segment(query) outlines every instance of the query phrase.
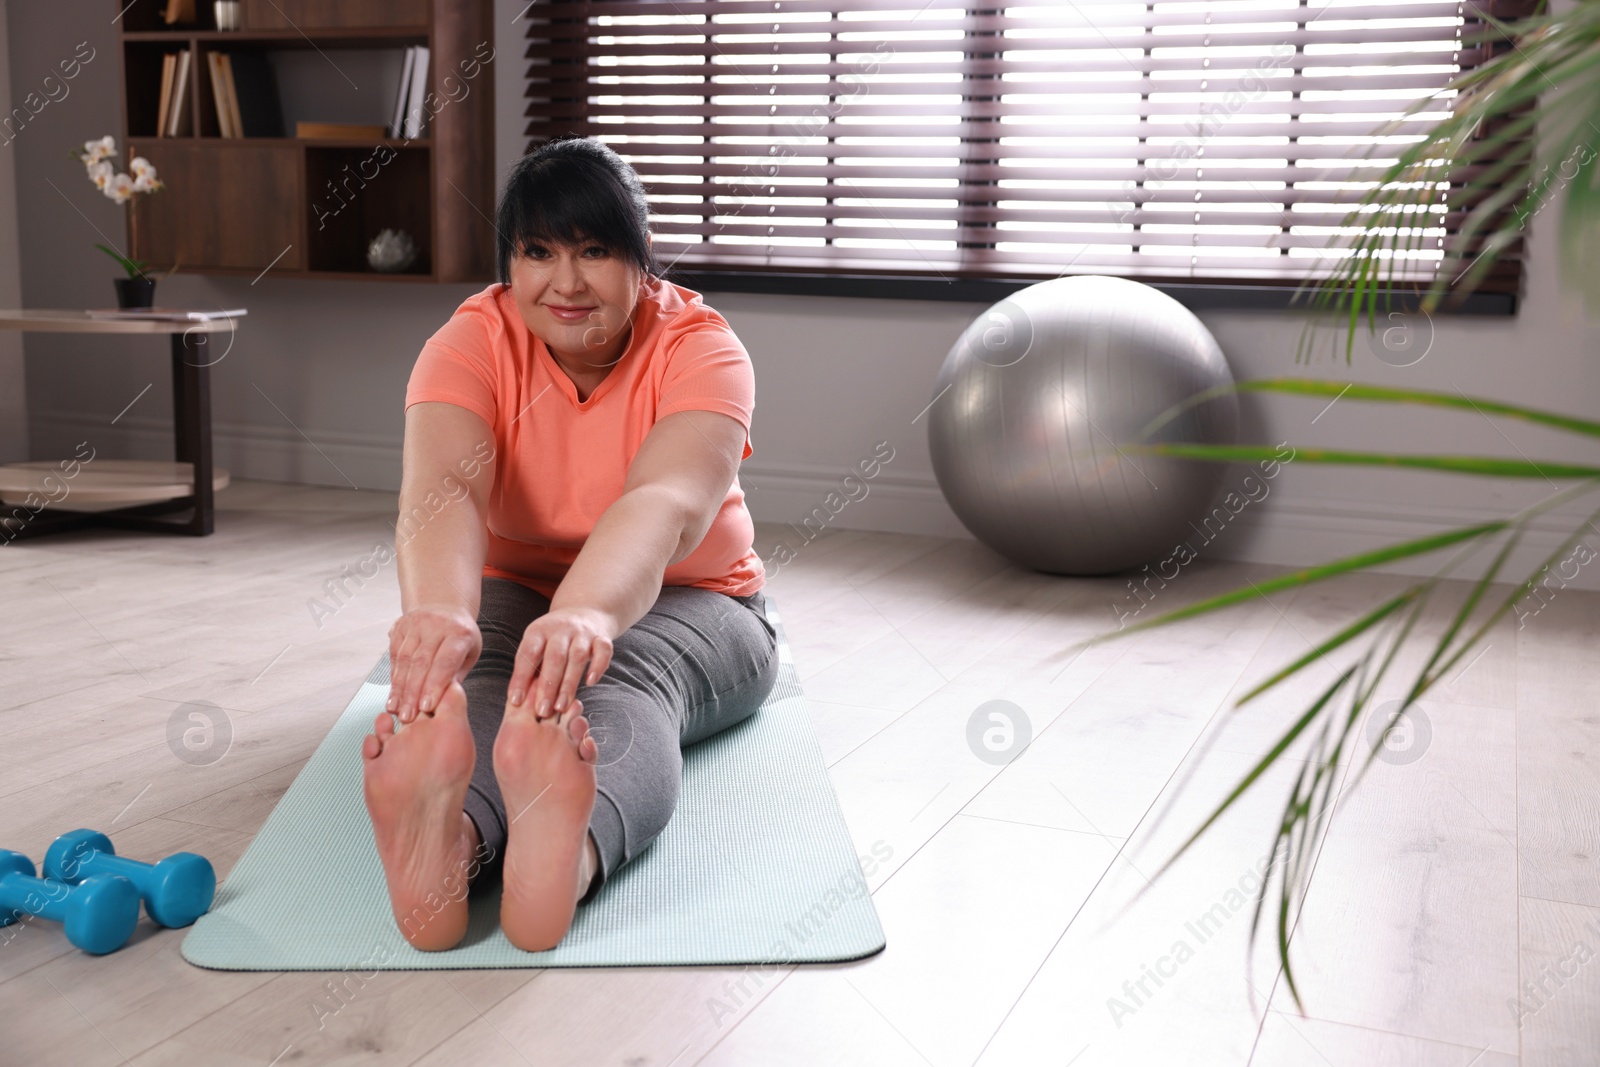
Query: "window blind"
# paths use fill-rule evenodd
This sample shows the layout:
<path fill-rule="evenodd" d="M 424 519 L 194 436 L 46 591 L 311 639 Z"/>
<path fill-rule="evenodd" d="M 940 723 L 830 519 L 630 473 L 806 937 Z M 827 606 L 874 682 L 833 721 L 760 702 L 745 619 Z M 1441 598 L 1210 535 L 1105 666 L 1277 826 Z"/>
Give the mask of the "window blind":
<path fill-rule="evenodd" d="M 914 0 L 546 0 L 530 9 L 527 128 L 531 147 L 562 134 L 594 135 L 631 162 L 647 186 L 657 250 L 681 269 L 1031 279 L 1098 272 L 1165 281 L 1291 285 L 1332 272 L 1340 222 L 1401 148 L 1449 111 L 1448 98 L 1429 105 L 1388 138 L 1372 131 L 1479 59 L 1483 50 L 1461 43 L 1481 8 L 1454 0 L 1233 0 L 1133 3 L 1122 0 L 1020 0 L 1004 7 Z M 1470 204 L 1486 193 L 1462 167 L 1439 182 L 1416 248 L 1395 263 L 1397 281 L 1430 281 Z M 1507 252 L 1481 290 L 1517 292 L 1521 247 Z"/>

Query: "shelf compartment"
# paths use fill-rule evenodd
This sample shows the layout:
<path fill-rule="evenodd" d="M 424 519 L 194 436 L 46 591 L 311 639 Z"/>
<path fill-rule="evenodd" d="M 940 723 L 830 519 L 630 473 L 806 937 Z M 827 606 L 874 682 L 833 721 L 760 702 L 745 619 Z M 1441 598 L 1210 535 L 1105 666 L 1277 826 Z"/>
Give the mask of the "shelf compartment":
<path fill-rule="evenodd" d="M 158 133 L 163 62 L 165 55 L 182 53 L 189 43 L 185 40 L 175 38 L 157 42 L 125 44 L 124 51 L 126 128 L 130 137 L 156 137 Z M 193 81 L 198 73 L 191 59 L 190 82 L 186 89 L 182 105 L 188 110 L 188 135 L 194 132 L 193 102 L 195 98 Z"/>
<path fill-rule="evenodd" d="M 491 0 L 241 0 L 241 31 L 217 32 L 209 0 L 198 0 L 194 23 L 169 27 L 161 20 L 167 0 L 112 0 L 105 15 L 116 22 L 121 54 L 122 138 L 127 152 L 145 154 L 170 187 L 160 196 L 141 197 L 125 213 L 128 247 L 159 270 L 176 264 L 186 273 L 256 277 L 269 266 L 272 278 L 453 283 L 486 281 L 493 277 L 494 78 L 480 73 L 470 76 L 471 93 L 436 112 L 420 138 L 303 140 L 290 136 L 295 120 L 380 124 L 393 118 L 392 88 L 370 107 L 371 86 L 398 84 L 401 63 L 360 57 L 361 50 L 402 58 L 405 46 L 426 44 L 432 52 L 428 82 L 437 87 L 440 72 L 487 67 L 483 46 L 495 35 Z M 283 108 L 285 137 L 220 138 L 206 52 L 264 51 L 270 58 Z M 190 47 L 197 57 L 185 98 L 189 130 L 182 138 L 157 138 L 161 56 Z M 383 228 L 404 229 L 418 242 L 419 258 L 403 273 L 374 272 L 365 262 L 366 245 Z M 365 91 L 356 102 L 337 95 L 358 85 Z M 375 167 L 369 160 L 380 149 L 390 160 Z"/>
<path fill-rule="evenodd" d="M 281 93 L 273 67 L 271 50 L 252 47 L 246 42 L 235 47 L 230 41 L 230 47 L 220 48 L 211 43 L 199 45 L 196 50 L 199 78 L 196 89 L 200 137 L 207 140 L 221 140 L 221 125 L 208 56 L 214 53 L 240 60 L 247 60 L 264 65 L 271 74 L 272 83 L 271 92 L 277 98 L 278 118 L 278 130 L 285 131 Z M 285 136 L 268 137 L 230 138 L 225 140 L 249 140 L 259 143 L 274 143 L 294 140 Z M 234 66 L 236 83 L 240 85 L 248 84 L 240 72 L 245 69 L 242 64 Z M 240 101 L 245 114 L 253 115 L 250 106 L 254 98 Z"/>
<path fill-rule="evenodd" d="M 407 231 L 418 245 L 418 257 L 402 275 L 430 275 L 432 271 L 432 220 L 430 206 L 430 152 L 427 148 L 379 146 L 341 147 L 305 142 L 305 170 L 308 201 L 305 211 L 308 245 L 307 267 L 313 271 L 383 278 L 397 275 L 371 270 L 366 261 L 367 244 L 385 228 Z"/>
<path fill-rule="evenodd" d="M 169 26 L 163 19 L 167 0 L 133 0 L 125 5 L 121 2 L 117 3 L 119 14 L 118 23 L 126 38 L 130 39 L 137 35 L 147 37 L 165 34 L 175 36 L 194 32 L 217 31 L 212 0 L 195 0 L 196 21 Z"/>

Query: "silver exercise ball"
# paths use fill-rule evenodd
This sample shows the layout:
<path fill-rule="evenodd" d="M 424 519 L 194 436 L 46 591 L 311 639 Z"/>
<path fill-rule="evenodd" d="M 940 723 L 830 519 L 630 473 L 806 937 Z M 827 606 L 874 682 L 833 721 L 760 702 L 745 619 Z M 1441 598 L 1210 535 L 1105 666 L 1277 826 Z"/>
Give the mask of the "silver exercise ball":
<path fill-rule="evenodd" d="M 1115 277 L 1081 276 L 1054 279 L 1022 289 L 979 315 L 951 349 L 936 380 L 928 430 L 934 470 L 943 494 L 962 522 L 979 540 L 1020 565 L 1050 573 L 1088 575 L 1123 570 L 1169 556 L 1211 504 L 1227 465 L 1130 452 L 1145 426 L 1168 408 L 1204 390 L 1233 382 L 1226 360 L 1215 339 L 1195 315 L 1174 299 L 1147 285 Z M 1237 401 L 1232 393 L 1192 407 L 1151 436 L 1150 441 L 1232 444 L 1237 434 Z"/>

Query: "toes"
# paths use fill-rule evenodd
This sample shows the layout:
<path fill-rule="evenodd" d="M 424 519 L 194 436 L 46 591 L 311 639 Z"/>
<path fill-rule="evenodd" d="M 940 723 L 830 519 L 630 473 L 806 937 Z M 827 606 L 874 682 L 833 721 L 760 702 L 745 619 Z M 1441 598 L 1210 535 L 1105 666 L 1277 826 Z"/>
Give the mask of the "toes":
<path fill-rule="evenodd" d="M 384 712 L 376 716 L 374 722 L 374 733 L 368 735 L 364 738 L 362 750 L 363 758 L 369 760 L 374 759 L 381 754 L 386 743 L 394 734 L 394 727 L 392 717 L 389 713 Z"/>
<path fill-rule="evenodd" d="M 597 763 L 598 750 L 596 741 L 591 734 L 588 719 L 578 716 L 572 719 L 568 725 L 567 730 L 568 736 L 574 744 L 576 752 L 585 763 Z"/>
<path fill-rule="evenodd" d="M 574 745 L 580 747 L 585 740 L 590 738 L 590 728 L 588 720 L 579 714 L 574 714 L 565 724 L 567 736 Z"/>

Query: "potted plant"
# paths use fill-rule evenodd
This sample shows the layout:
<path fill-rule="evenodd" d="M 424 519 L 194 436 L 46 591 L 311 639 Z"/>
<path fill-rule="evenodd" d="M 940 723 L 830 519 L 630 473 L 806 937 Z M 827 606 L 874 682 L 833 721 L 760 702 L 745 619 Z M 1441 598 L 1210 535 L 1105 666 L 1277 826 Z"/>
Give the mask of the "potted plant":
<path fill-rule="evenodd" d="M 86 142 L 82 150 L 72 154 L 85 164 L 88 178 L 109 198 L 120 204 L 125 204 L 139 196 L 160 190 L 165 185 L 157 177 L 155 168 L 144 156 L 131 159 L 129 172 L 119 173 L 109 160 L 117 155 L 114 137 L 107 135 L 100 139 Z M 145 272 L 149 263 L 133 259 L 106 245 L 98 243 L 94 246 L 114 258 L 126 273 L 127 277 L 114 279 L 119 308 L 152 307 L 156 279 Z"/>
<path fill-rule="evenodd" d="M 1458 238 L 1446 247 L 1419 306 L 1425 313 L 1475 290 L 1499 256 L 1522 238 L 1528 220 L 1551 204 L 1561 204 L 1560 246 L 1563 286 L 1581 291 L 1590 315 L 1600 309 L 1600 168 L 1600 0 L 1583 0 L 1556 14 L 1541 0 L 1531 16 L 1507 23 L 1483 14 L 1486 27 L 1470 37 L 1510 46 L 1410 108 L 1408 115 L 1451 98 L 1450 115 L 1405 149 L 1342 223 L 1355 239 L 1331 244 L 1344 259 L 1327 279 L 1314 284 L 1314 310 L 1333 313 L 1345 337 L 1346 363 L 1363 314 L 1370 333 L 1381 290 L 1387 313 L 1399 263 L 1440 235 L 1441 192 L 1459 168 L 1476 168 Z M 1308 704 L 1166 864 L 1185 851 L 1283 756 L 1305 760 L 1275 829 L 1274 856 L 1283 855 L 1263 883 L 1250 928 L 1254 937 L 1272 883 L 1278 955 L 1290 994 L 1300 1004 L 1287 946 L 1314 860 L 1316 842 L 1332 811 L 1341 758 L 1358 754 L 1375 691 L 1417 629 L 1430 597 L 1450 573 L 1472 565 L 1468 593 L 1405 686 L 1400 708 L 1360 764 L 1364 773 L 1412 704 L 1482 644 L 1494 625 L 1519 607 L 1592 530 L 1600 530 L 1600 510 L 1574 519 L 1570 535 L 1528 573 L 1510 573 L 1513 550 L 1534 518 L 1600 488 L 1600 460 L 1587 463 L 1479 456 L 1424 455 L 1300 448 L 1294 462 L 1373 465 L 1529 479 L 1562 479 L 1573 483 L 1522 512 L 1384 547 L 1239 588 L 1084 643 L 1103 641 L 1385 563 L 1453 549 L 1452 555 L 1431 577 L 1415 580 L 1249 690 L 1236 702 L 1241 705 L 1328 657 L 1348 658 L 1350 664 Z M 1454 393 L 1380 387 L 1352 382 L 1281 378 L 1237 383 L 1228 389 L 1431 407 L 1449 413 L 1523 420 L 1588 439 L 1600 438 L 1600 421 Z M 1276 455 L 1271 446 L 1133 445 L 1127 450 L 1213 461 L 1252 461 Z M 1211 397 L 1199 394 L 1152 422 L 1145 437 L 1184 409 Z M 1320 325 L 1314 317 L 1302 334 L 1297 360 Z M 1394 133 L 1398 121 L 1374 132 Z"/>

